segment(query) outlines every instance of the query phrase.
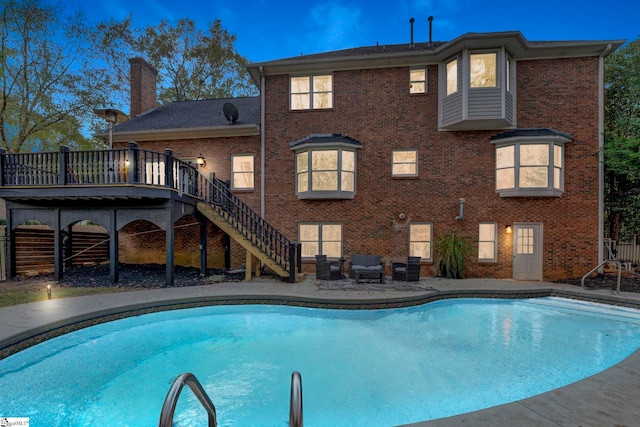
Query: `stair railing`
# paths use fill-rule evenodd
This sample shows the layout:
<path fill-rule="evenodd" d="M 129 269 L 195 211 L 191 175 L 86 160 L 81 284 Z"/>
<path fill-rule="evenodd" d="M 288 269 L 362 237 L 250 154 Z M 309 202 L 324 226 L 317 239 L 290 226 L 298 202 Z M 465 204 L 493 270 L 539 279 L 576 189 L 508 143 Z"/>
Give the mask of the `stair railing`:
<path fill-rule="evenodd" d="M 289 240 L 278 230 L 267 222 L 242 200 L 232 193 L 229 182 L 224 182 L 216 178 L 208 179 L 199 173 L 196 196 L 207 202 L 212 209 L 254 245 L 273 260 L 289 272 L 290 283 L 295 281 L 295 272 L 301 270 L 300 255 L 300 244 Z"/>

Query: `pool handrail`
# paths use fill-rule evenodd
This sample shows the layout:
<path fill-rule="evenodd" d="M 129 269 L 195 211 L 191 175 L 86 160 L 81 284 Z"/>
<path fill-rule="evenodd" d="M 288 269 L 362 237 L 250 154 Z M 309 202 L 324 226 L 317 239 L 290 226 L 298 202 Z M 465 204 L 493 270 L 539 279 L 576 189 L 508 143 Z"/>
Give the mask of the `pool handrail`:
<path fill-rule="evenodd" d="M 292 374 L 291 385 L 290 406 L 289 427 L 303 427 L 303 409 L 302 386 L 301 374 L 295 370 Z"/>
<path fill-rule="evenodd" d="M 174 381 L 164 401 L 160 417 L 159 427 L 172 427 L 173 423 L 173 419 L 178 399 L 184 386 L 187 384 L 194 394 L 198 399 L 208 414 L 208 427 L 217 427 L 216 412 L 215 407 L 200 383 L 192 373 L 186 372 L 177 377 Z"/>
<path fill-rule="evenodd" d="M 615 259 L 607 259 L 599 264 L 594 268 L 584 275 L 581 280 L 581 285 L 582 289 L 586 290 L 587 289 L 584 284 L 585 279 L 591 274 L 602 266 L 607 263 L 615 263 L 617 266 L 617 294 L 620 295 L 621 279 L 621 268 L 622 266 L 620 261 Z M 613 294 L 613 289 L 612 292 Z"/>

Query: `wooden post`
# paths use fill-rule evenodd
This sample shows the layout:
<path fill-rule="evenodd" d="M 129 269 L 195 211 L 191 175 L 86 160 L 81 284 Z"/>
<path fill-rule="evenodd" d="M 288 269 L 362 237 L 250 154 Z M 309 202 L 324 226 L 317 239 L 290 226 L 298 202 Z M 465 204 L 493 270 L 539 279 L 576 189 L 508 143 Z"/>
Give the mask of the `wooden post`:
<path fill-rule="evenodd" d="M 261 269 L 260 271 L 261 264 L 258 259 L 258 258 L 254 256 L 253 259 L 254 259 L 255 271 L 255 275 L 256 277 L 260 277 L 261 275 Z"/>
<path fill-rule="evenodd" d="M 199 220 L 200 224 L 200 272 L 202 276 L 206 276 L 207 264 L 207 237 L 208 221 L 205 217 Z"/>
<path fill-rule="evenodd" d="M 167 216 L 166 227 L 165 236 L 166 234 L 166 282 L 165 280 L 167 286 L 173 286 L 174 282 L 174 244 L 175 234 L 172 210 L 168 210 Z"/>
<path fill-rule="evenodd" d="M 65 146 L 61 145 L 59 152 L 59 177 L 61 185 L 67 185 L 70 173 L 69 166 L 69 148 Z"/>
<path fill-rule="evenodd" d="M 130 141 L 128 144 L 128 148 L 127 159 L 129 163 L 128 168 L 128 173 L 127 180 L 129 184 L 137 183 L 138 177 L 137 177 L 139 157 L 139 150 L 135 141 Z"/>
<path fill-rule="evenodd" d="M 164 149 L 165 159 L 165 183 L 168 188 L 174 188 L 173 159 L 172 150 L 168 149 Z"/>
<path fill-rule="evenodd" d="M 111 280 L 115 285 L 119 280 L 119 264 L 118 241 L 118 234 L 116 216 L 116 209 L 111 209 L 109 232 L 110 239 L 109 246 L 110 272 Z"/>
<path fill-rule="evenodd" d="M 252 278 L 253 262 L 253 256 L 250 251 L 246 251 L 245 272 L 245 280 L 249 282 Z"/>
<path fill-rule="evenodd" d="M 60 209 L 56 208 L 54 211 L 54 222 L 53 226 L 54 234 L 54 277 L 56 281 L 60 281 L 63 276 L 63 256 L 62 239 L 62 235 L 60 227 Z"/>
<path fill-rule="evenodd" d="M 0 186 L 4 186 L 5 181 L 4 176 L 5 167 L 6 151 L 4 148 L 0 148 Z"/>

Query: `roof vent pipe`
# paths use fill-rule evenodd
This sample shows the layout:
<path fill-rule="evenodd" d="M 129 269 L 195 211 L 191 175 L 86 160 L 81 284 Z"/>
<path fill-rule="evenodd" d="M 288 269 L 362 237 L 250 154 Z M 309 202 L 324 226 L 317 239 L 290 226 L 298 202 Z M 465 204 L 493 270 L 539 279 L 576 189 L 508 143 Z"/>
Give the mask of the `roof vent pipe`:
<path fill-rule="evenodd" d="M 412 48 L 416 47 L 415 46 L 414 41 L 414 23 L 415 19 L 414 18 L 410 18 L 409 23 L 410 21 L 410 43 L 409 47 Z"/>
<path fill-rule="evenodd" d="M 429 16 L 428 18 L 429 26 L 429 45 L 432 45 L 432 28 L 433 16 Z"/>

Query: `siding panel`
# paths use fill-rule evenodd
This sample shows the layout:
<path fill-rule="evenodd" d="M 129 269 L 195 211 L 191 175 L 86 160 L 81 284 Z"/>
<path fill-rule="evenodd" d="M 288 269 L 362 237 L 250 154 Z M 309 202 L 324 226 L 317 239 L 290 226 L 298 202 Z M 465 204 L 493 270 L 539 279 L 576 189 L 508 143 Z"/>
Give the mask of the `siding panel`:
<path fill-rule="evenodd" d="M 502 92 L 500 88 L 490 89 L 484 89 L 473 90 L 469 90 L 468 99 L 468 119 L 490 119 L 503 118 L 502 103 Z"/>

